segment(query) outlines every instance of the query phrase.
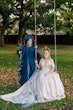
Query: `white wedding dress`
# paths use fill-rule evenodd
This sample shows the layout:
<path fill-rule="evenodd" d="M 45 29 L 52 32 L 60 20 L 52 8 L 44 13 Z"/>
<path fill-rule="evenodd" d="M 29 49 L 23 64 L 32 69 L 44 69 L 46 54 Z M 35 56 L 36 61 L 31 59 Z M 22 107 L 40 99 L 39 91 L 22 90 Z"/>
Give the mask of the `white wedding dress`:
<path fill-rule="evenodd" d="M 24 107 L 25 108 L 30 106 L 34 104 L 48 101 L 59 100 L 62 98 L 65 98 L 64 88 L 59 76 L 60 75 L 56 72 L 51 73 L 49 72 L 51 68 L 51 66 L 54 66 L 54 62 L 53 64 L 52 60 L 46 60 L 46 62 L 43 58 L 42 60 L 41 58 L 40 63 L 41 68 L 36 70 L 29 80 L 21 87 L 17 90 L 14 92 L 8 94 L 2 95 L 0 95 L 0 98 L 5 100 L 8 101 L 9 101 L 16 104 L 21 104 L 23 108 Z M 47 73 L 45 76 L 44 73 Z"/>

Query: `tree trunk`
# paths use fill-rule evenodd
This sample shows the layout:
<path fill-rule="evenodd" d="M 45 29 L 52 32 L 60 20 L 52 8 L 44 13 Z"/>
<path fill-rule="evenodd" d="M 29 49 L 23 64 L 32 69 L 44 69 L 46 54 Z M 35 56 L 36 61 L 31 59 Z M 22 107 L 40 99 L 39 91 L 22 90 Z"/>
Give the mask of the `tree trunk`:
<path fill-rule="evenodd" d="M 19 34 L 18 41 L 18 45 L 23 43 L 23 0 L 21 0 L 21 5 L 20 14 L 19 27 Z"/>
<path fill-rule="evenodd" d="M 0 35 L 0 47 L 3 47 L 4 45 L 4 36 Z"/>
<path fill-rule="evenodd" d="M 3 47 L 4 45 L 4 35 L 6 28 L 6 23 L 4 21 L 3 24 L 0 35 L 0 47 Z"/>
<path fill-rule="evenodd" d="M 22 21 L 19 21 L 19 35 L 18 40 L 18 44 L 22 44 L 23 40 L 23 26 Z"/>

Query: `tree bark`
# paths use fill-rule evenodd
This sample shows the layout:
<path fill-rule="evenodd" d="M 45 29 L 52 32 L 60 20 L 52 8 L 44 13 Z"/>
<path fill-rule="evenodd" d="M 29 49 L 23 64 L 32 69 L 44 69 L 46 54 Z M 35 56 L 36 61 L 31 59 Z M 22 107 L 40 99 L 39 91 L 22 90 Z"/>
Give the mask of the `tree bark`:
<path fill-rule="evenodd" d="M 1 29 L 0 38 L 0 47 L 3 47 L 4 45 L 4 35 L 6 28 L 6 24 L 7 23 L 3 22 L 3 25 Z"/>
<path fill-rule="evenodd" d="M 22 44 L 23 40 L 23 0 L 21 0 L 21 5 L 20 14 L 19 27 L 19 34 L 18 41 L 18 45 L 21 44 Z"/>

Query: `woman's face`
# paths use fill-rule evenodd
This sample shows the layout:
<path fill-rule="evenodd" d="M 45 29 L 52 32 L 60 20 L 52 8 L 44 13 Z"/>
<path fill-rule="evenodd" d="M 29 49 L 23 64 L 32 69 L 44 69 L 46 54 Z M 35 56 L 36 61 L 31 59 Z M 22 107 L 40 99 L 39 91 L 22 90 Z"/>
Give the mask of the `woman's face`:
<path fill-rule="evenodd" d="M 50 58 L 50 52 L 48 50 L 44 50 L 43 55 L 44 58 Z"/>
<path fill-rule="evenodd" d="M 27 45 L 28 47 L 32 46 L 32 39 L 31 39 L 27 41 Z"/>

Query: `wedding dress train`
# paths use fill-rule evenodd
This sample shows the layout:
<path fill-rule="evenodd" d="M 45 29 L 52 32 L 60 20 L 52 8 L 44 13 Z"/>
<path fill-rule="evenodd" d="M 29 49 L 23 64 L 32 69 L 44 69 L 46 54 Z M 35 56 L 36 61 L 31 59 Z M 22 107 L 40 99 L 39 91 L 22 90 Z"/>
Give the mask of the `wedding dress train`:
<path fill-rule="evenodd" d="M 47 101 L 60 100 L 61 98 L 65 98 L 64 88 L 61 80 L 58 73 L 55 71 L 52 73 L 49 72 L 51 68 L 52 62 L 48 60 L 48 61 L 45 62 L 44 58 L 43 60 L 42 58 L 40 62 L 41 68 L 39 69 L 37 69 L 31 77 L 24 85 L 14 92 L 8 94 L 2 95 L 0 95 L 0 98 L 5 100 L 8 101 L 9 101 L 16 104 L 20 104 L 25 108 L 30 106 L 36 103 L 47 102 Z M 47 73 L 45 76 L 44 73 Z"/>

